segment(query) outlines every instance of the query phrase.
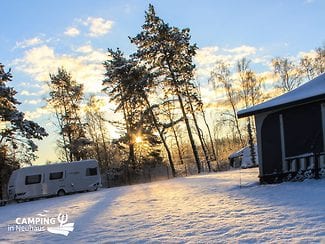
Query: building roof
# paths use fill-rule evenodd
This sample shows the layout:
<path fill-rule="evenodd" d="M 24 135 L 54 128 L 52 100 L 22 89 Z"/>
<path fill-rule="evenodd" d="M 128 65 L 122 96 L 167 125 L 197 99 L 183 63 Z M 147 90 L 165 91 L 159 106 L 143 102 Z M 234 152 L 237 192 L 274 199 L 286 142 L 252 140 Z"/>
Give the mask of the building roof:
<path fill-rule="evenodd" d="M 319 76 L 291 91 L 279 96 L 257 105 L 241 110 L 237 114 L 240 119 L 241 118 L 246 117 L 264 112 L 296 106 L 304 104 L 325 99 L 325 72 Z"/>

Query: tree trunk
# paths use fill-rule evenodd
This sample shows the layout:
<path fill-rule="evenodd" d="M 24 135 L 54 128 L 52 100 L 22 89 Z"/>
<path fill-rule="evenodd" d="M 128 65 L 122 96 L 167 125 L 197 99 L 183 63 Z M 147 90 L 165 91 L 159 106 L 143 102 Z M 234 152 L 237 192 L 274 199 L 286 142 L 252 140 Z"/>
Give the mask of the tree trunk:
<path fill-rule="evenodd" d="M 100 164 L 101 162 L 102 164 L 101 159 L 100 153 L 99 140 L 96 131 L 96 122 L 93 115 L 91 114 L 87 114 L 88 133 L 93 143 L 95 144 L 95 148 L 96 158 Z"/>
<path fill-rule="evenodd" d="M 253 137 L 252 129 L 251 126 L 251 122 L 250 118 L 248 118 L 247 131 L 248 129 L 249 142 L 251 157 L 252 162 L 253 166 L 256 166 L 256 159 L 255 155 L 256 155 L 254 142 Z"/>
<path fill-rule="evenodd" d="M 202 106 L 201 110 L 204 122 L 207 128 L 209 137 L 212 150 L 212 153 L 214 157 L 214 160 L 216 160 L 218 170 L 220 171 L 220 167 L 217 157 L 215 150 L 215 149 L 212 137 L 210 128 L 207 122 L 205 112 Z"/>
<path fill-rule="evenodd" d="M 182 113 L 182 115 L 183 115 L 187 130 L 191 145 L 195 159 L 195 160 L 197 167 L 198 173 L 201 173 L 201 166 L 199 156 L 192 133 L 189 122 L 188 117 L 187 117 L 183 102 L 181 95 L 178 93 L 177 95 L 180 105 Z"/>
<path fill-rule="evenodd" d="M 133 143 L 129 143 L 129 155 L 128 160 L 129 164 L 131 164 L 134 170 L 135 168 L 136 170 L 136 165 L 135 154 L 134 145 Z"/>
<path fill-rule="evenodd" d="M 182 113 L 186 126 L 188 134 L 193 152 L 195 160 L 197 167 L 198 173 L 201 173 L 201 166 L 199 156 L 192 133 L 188 118 L 186 114 L 186 113 L 181 95 L 181 94 L 178 89 L 177 82 L 174 71 L 173 72 L 172 67 L 169 59 L 167 57 L 166 61 L 168 66 L 168 69 L 172 78 L 174 85 L 176 89 L 176 94 L 178 98 L 180 105 Z M 168 57 L 168 55 L 165 51 L 165 56 Z"/>
<path fill-rule="evenodd" d="M 129 169 L 129 165 L 131 162 L 131 164 L 135 169 L 135 158 L 134 145 L 131 140 L 132 140 L 132 132 L 129 126 L 128 113 L 128 109 L 127 104 L 122 103 L 124 104 L 122 105 L 124 118 L 126 124 L 126 128 L 127 134 L 129 138 L 128 144 L 129 148 L 129 155 L 128 159 L 126 163 L 126 177 L 130 185 L 131 182 Z M 121 92 L 123 95 L 122 91 Z"/>
<path fill-rule="evenodd" d="M 172 130 L 175 140 L 177 148 L 179 159 L 182 165 L 184 164 L 183 156 L 182 153 L 179 141 L 175 127 L 173 119 L 171 110 L 170 105 L 168 102 L 168 115 Z M 186 166 L 185 164 L 186 175 L 187 175 L 187 171 Z"/>
<path fill-rule="evenodd" d="M 0 200 L 4 199 L 3 198 L 3 194 L 2 190 L 3 186 L 3 176 L 6 156 L 6 150 L 5 146 L 1 146 L 0 149 Z"/>
<path fill-rule="evenodd" d="M 2 166 L 1 165 L 0 172 L 0 200 L 4 199 L 3 198 L 3 194 L 2 189 L 3 185 L 2 180 L 2 172 L 3 174 L 2 170 Z"/>
<path fill-rule="evenodd" d="M 172 129 L 176 144 L 179 157 L 181 164 L 184 164 L 183 158 L 179 142 L 178 137 L 176 131 L 174 127 L 174 126 L 173 124 Z M 172 124 L 172 121 L 171 122 Z"/>
<path fill-rule="evenodd" d="M 63 132 L 63 124 L 62 124 L 63 122 L 60 117 L 59 114 L 59 112 L 58 111 L 54 112 L 56 113 L 56 117 L 58 122 L 58 126 L 59 125 L 62 136 L 63 147 L 65 158 L 65 159 L 68 163 L 69 159 L 69 156 L 67 148 L 66 140 Z"/>
<path fill-rule="evenodd" d="M 144 93 L 144 96 L 143 96 L 147 104 L 147 106 L 149 110 L 153 120 L 155 126 L 163 143 L 164 147 L 166 151 L 169 162 L 172 172 L 173 177 L 176 177 L 176 172 L 172 158 L 172 156 L 169 148 L 167 143 L 165 139 L 162 131 L 160 130 L 157 119 L 153 111 L 147 96 Z"/>
<path fill-rule="evenodd" d="M 230 101 L 233 113 L 235 122 L 235 126 L 239 137 L 240 143 L 243 148 L 244 145 L 244 141 L 243 141 L 241 132 L 238 119 L 235 107 L 235 105 L 231 97 L 231 95 L 228 95 L 230 99 L 228 100 Z"/>
<path fill-rule="evenodd" d="M 203 141 L 202 135 L 196 118 L 195 113 L 190 96 L 187 89 L 188 101 L 190 107 L 190 111 L 193 118 L 194 124 L 197 131 L 197 132 L 201 145 L 205 158 L 206 162 L 208 166 L 208 171 L 211 172 L 211 166 L 208 153 Z"/>
<path fill-rule="evenodd" d="M 104 149 L 105 165 L 108 167 L 110 163 L 109 157 L 108 156 L 108 152 L 105 139 L 104 131 L 102 123 L 103 121 L 101 116 L 99 119 L 100 120 L 99 123 L 99 127 L 101 135 L 103 145 Z"/>

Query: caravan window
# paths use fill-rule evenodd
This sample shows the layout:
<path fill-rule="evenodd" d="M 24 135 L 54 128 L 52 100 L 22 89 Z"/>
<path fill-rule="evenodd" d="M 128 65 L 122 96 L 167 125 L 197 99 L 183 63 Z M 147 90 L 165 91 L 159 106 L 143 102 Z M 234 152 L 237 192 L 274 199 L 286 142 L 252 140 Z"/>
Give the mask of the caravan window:
<path fill-rule="evenodd" d="M 33 184 L 37 184 L 41 182 L 41 174 L 37 174 L 39 175 L 34 175 L 26 176 L 25 180 L 25 184 L 28 185 Z"/>
<path fill-rule="evenodd" d="M 63 172 L 52 172 L 54 173 L 50 173 L 49 178 L 51 180 L 62 179 L 63 177 Z"/>
<path fill-rule="evenodd" d="M 86 176 L 92 176 L 97 175 L 97 167 L 93 168 L 87 168 L 86 171 Z"/>

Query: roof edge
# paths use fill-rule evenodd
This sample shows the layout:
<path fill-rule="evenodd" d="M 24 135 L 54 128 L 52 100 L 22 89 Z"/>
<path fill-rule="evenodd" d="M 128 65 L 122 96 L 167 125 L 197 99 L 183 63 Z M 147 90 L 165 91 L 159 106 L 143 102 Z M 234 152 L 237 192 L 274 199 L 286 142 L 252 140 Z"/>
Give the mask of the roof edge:
<path fill-rule="evenodd" d="M 290 103 L 279 104 L 279 105 L 266 108 L 259 109 L 252 111 L 244 112 L 247 110 L 249 110 L 255 106 L 245 109 L 241 110 L 237 112 L 237 117 L 240 118 L 248 117 L 254 115 L 270 111 L 274 110 L 285 109 L 291 107 L 299 106 L 304 104 L 325 100 L 325 94 L 321 94 L 316 96 L 310 97 L 296 101 L 288 102 Z"/>

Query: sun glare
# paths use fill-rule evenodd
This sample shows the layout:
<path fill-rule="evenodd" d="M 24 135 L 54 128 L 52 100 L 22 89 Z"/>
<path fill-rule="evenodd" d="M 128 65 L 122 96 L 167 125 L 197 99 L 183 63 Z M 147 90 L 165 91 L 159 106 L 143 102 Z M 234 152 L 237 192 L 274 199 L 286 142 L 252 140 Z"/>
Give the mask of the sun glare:
<path fill-rule="evenodd" d="M 143 140 L 141 136 L 137 136 L 135 139 L 135 143 L 139 143 L 143 142 Z"/>

